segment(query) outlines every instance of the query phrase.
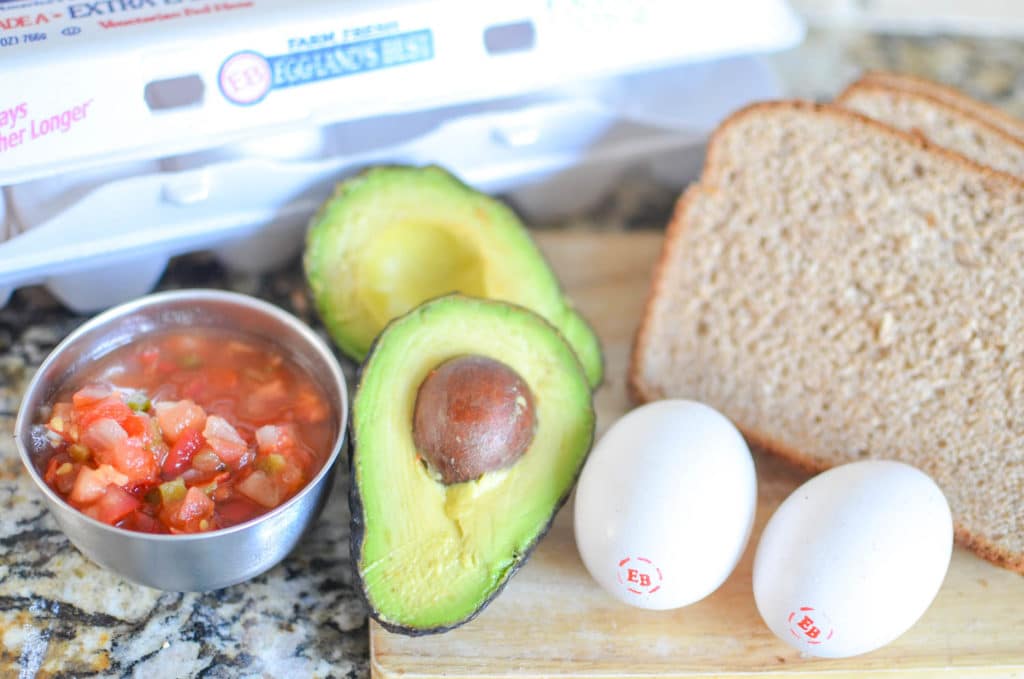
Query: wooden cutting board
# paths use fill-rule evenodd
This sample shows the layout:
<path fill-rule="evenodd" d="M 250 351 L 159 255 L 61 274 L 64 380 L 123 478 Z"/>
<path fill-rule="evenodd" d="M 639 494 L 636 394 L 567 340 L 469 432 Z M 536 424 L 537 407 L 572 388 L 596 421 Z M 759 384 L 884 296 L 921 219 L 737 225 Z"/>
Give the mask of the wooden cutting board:
<path fill-rule="evenodd" d="M 915 627 L 889 646 L 864 656 L 843 660 L 806 659 L 772 635 L 759 617 L 752 595 L 751 574 L 753 552 L 763 525 L 784 497 L 808 477 L 762 454 L 754 454 L 760 484 L 756 526 L 744 558 L 724 585 L 705 600 L 679 610 L 657 612 L 631 608 L 607 596 L 590 578 L 579 559 L 573 540 L 570 500 L 530 560 L 495 601 L 472 622 L 446 634 L 414 639 L 392 634 L 371 623 L 371 665 L 376 677 L 747 677 L 751 675 L 850 678 L 896 674 L 902 679 L 909 677 L 1024 677 L 1024 577 L 997 568 L 961 549 L 955 551 L 949 573 L 936 600 Z M 660 246 L 660 234 L 612 234 L 544 233 L 538 240 L 573 300 L 598 331 L 605 349 L 607 376 L 596 397 L 599 434 L 630 407 L 624 388 L 629 349 Z"/>

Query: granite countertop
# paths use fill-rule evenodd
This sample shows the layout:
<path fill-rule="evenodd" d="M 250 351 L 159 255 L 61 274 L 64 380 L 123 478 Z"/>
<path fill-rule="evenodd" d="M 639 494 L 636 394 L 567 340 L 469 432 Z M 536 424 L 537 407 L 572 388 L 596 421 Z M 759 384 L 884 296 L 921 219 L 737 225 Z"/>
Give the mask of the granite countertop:
<path fill-rule="evenodd" d="M 86 560 L 63 536 L 22 468 L 11 436 L 20 395 L 36 367 L 57 343 L 86 318 L 66 312 L 41 288 L 17 292 L 0 316 L 0 614 L 0 677 L 62 676 L 211 677 L 367 677 L 367 614 L 356 588 L 348 550 L 347 474 L 338 473 L 332 495 L 319 520 L 291 555 L 271 571 L 244 584 L 209 593 L 165 593 L 132 584 Z M 285 308 L 319 330 L 298 261 L 268 276 L 230 275 L 209 256 L 193 255 L 173 260 L 159 288 L 206 287 L 230 289 L 264 298 Z M 352 363 L 341 360 L 347 379 L 354 379 Z"/>
<path fill-rule="evenodd" d="M 40 288 L 19 290 L 0 314 L 0 659 L 1 676 L 274 677 L 368 677 L 368 631 L 366 610 L 356 589 L 348 549 L 347 473 L 338 474 L 330 502 L 310 533 L 283 563 L 253 581 L 211 593 L 164 593 L 130 584 L 89 562 L 65 540 L 20 464 L 11 434 L 22 390 L 45 354 L 84 319 L 65 310 Z M 820 99 L 833 95 L 863 68 L 893 68 L 936 78 L 1024 114 L 1024 88 L 1018 65 L 1024 62 L 1024 42 L 943 37 L 886 37 L 832 30 L 811 32 L 804 47 L 772 58 L 791 94 Z M 312 309 L 298 260 L 265 276 L 228 273 L 208 255 L 195 254 L 173 260 L 159 285 L 161 289 L 199 286 L 231 289 L 265 298 L 286 308 L 323 333 Z M 590 213 L 548 226 L 601 229 L 658 228 L 665 224 L 677 191 L 653 186 L 642 177 L 633 177 Z M 341 360 L 350 379 L 354 366 Z"/>

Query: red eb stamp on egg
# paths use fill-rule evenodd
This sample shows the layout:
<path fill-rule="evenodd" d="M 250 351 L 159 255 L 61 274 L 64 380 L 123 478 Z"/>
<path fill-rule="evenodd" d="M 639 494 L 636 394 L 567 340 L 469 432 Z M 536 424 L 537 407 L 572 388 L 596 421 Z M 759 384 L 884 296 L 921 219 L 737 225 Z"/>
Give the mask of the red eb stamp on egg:
<path fill-rule="evenodd" d="M 663 577 L 661 570 L 650 560 L 644 557 L 625 557 L 619 561 L 617 574 L 618 580 L 629 592 L 637 595 L 652 594 L 661 588 Z"/>
<path fill-rule="evenodd" d="M 788 619 L 790 633 L 799 640 L 810 645 L 820 645 L 833 638 L 835 631 L 829 618 L 822 612 L 808 606 L 803 606 L 798 609 L 790 612 Z"/>

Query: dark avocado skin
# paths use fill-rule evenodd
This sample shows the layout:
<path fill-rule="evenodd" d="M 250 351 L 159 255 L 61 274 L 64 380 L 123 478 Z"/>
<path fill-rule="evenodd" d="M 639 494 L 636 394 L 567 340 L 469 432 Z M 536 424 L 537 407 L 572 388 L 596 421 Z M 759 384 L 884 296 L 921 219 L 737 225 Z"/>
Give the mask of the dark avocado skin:
<path fill-rule="evenodd" d="M 528 560 L 537 546 L 550 529 L 557 515 L 572 493 L 590 453 L 590 449 L 583 455 L 566 491 L 553 508 L 547 523 L 521 556 L 517 558 L 506 576 L 492 594 L 482 601 L 472 613 L 462 620 L 451 625 L 426 628 L 409 627 L 395 624 L 381 618 L 367 595 L 367 589 L 359 567 L 365 530 L 363 507 L 358 484 L 356 480 L 355 455 L 358 445 L 354 425 L 354 418 L 349 417 L 349 451 L 348 463 L 351 483 L 348 498 L 351 517 L 350 524 L 350 550 L 359 590 L 369 610 L 370 617 L 389 632 L 416 637 L 444 633 L 460 627 L 477 617 L 504 589 L 508 583 Z M 351 403 L 362 386 L 364 369 L 372 358 L 382 332 L 373 342 L 365 360 L 359 366 L 356 378 L 357 385 Z M 596 417 L 590 435 L 592 449 L 596 426 Z M 396 317 L 388 325 L 400 320 Z"/>

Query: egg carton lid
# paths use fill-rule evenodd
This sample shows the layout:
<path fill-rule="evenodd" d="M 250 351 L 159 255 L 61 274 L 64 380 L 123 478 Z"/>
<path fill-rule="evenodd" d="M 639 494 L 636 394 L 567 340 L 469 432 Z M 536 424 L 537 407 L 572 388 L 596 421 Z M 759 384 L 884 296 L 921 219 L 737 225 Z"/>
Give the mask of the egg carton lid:
<path fill-rule="evenodd" d="M 193 154 L 62 174 L 6 187 L 0 195 L 7 198 L 7 240 L 0 243 L 0 306 L 15 288 L 42 283 L 66 305 L 80 312 L 94 311 L 142 295 L 155 285 L 170 256 L 209 249 L 228 267 L 257 273 L 280 265 L 299 252 L 308 218 L 330 194 L 335 182 L 368 166 L 388 163 L 441 164 L 476 189 L 508 196 L 530 223 L 578 213 L 597 203 L 614 182 L 641 167 L 653 181 L 677 188 L 698 175 L 707 133 L 729 112 L 752 101 L 779 97 L 780 84 L 769 67 L 754 56 L 673 67 L 617 78 L 591 96 L 521 104 L 511 109 L 489 110 L 487 106 L 464 107 L 448 119 L 432 111 L 338 123 Z"/>
<path fill-rule="evenodd" d="M 511 97 L 529 92 L 571 87 L 581 81 L 675 64 L 770 51 L 793 45 L 803 37 L 803 26 L 782 0 L 719 0 L 713 3 L 686 3 L 675 0 L 522 0 L 515 2 L 481 2 L 474 0 L 222 0 L 3 0 L 0 11 L 0 186 L 93 167 L 192 152 L 299 128 Z"/>

